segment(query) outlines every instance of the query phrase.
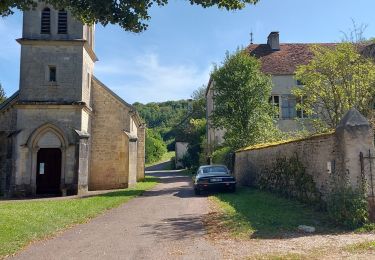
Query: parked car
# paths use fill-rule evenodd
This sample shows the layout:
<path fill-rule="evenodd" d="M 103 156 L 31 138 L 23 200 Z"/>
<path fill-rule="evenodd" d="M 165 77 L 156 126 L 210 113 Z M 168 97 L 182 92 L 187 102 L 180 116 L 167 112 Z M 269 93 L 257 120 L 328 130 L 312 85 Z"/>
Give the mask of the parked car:
<path fill-rule="evenodd" d="M 231 174 L 227 167 L 223 165 L 203 165 L 205 166 L 200 166 L 198 170 L 197 169 L 197 174 L 195 178 L 194 187 L 195 194 L 198 195 L 204 190 L 211 190 L 215 189 L 222 190 L 228 190 L 235 193 L 236 187 L 236 179 Z"/>

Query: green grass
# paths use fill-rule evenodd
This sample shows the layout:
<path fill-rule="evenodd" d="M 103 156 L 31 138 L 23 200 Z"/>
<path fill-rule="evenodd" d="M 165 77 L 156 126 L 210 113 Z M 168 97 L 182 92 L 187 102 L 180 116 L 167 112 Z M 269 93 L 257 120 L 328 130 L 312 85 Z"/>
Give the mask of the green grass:
<path fill-rule="evenodd" d="M 146 177 L 145 181 L 139 183 L 133 188 L 123 190 L 81 199 L 48 200 L 38 201 L 4 202 L 0 202 L 0 259 L 16 252 L 28 244 L 33 241 L 42 239 L 52 235 L 57 232 L 75 224 L 87 222 L 90 219 L 109 209 L 116 207 L 125 202 L 141 194 L 146 190 L 151 188 L 157 184 L 156 178 Z"/>
<path fill-rule="evenodd" d="M 369 242 L 365 242 L 353 244 L 346 247 L 345 250 L 346 251 L 353 253 L 358 253 L 368 251 L 375 251 L 375 241 L 371 241 Z"/>
<path fill-rule="evenodd" d="M 171 151 L 166 153 L 160 158 L 160 160 L 159 161 L 150 163 L 146 163 L 145 167 L 149 167 L 155 165 L 168 161 L 171 161 L 175 155 L 175 151 Z"/>
<path fill-rule="evenodd" d="M 322 212 L 318 212 L 308 206 L 295 201 L 282 198 L 270 193 L 248 188 L 241 188 L 235 193 L 220 193 L 210 198 L 218 205 L 222 212 L 219 223 L 228 230 L 231 236 L 240 238 L 259 237 L 278 237 L 290 232 L 296 232 L 299 225 L 308 225 L 316 227 L 317 232 L 335 231 L 329 224 L 328 216 Z"/>

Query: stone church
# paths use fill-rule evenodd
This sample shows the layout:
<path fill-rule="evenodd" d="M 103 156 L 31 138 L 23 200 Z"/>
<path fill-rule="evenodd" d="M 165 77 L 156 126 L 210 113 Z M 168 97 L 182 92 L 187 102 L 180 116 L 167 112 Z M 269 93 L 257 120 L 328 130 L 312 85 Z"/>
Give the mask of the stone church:
<path fill-rule="evenodd" d="M 101 82 L 93 76 L 95 62 L 98 60 L 94 51 L 95 40 L 94 35 L 94 26 L 85 25 L 73 18 L 69 11 L 55 10 L 52 6 L 39 2 L 35 9 L 24 12 L 22 38 L 17 40 L 21 47 L 20 78 L 19 90 L 0 105 L 0 194 L 7 196 L 64 195 L 83 194 L 89 190 L 100 190 L 130 187 L 144 178 L 145 138 L 145 127 L 134 107 L 124 101 Z"/>

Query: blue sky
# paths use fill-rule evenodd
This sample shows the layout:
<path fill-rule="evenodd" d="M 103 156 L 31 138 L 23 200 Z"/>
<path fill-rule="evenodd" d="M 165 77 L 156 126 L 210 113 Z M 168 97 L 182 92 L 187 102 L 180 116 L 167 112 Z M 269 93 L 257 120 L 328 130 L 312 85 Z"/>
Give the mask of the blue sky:
<path fill-rule="evenodd" d="M 338 42 L 342 37 L 341 31 L 348 31 L 351 27 L 351 20 L 368 25 L 365 33 L 365 37 L 375 37 L 374 0 L 271 0 L 262 0 L 255 6 L 249 6 L 243 10 L 230 12 L 214 8 L 206 9 L 196 6 L 191 6 L 185 0 L 172 0 L 167 7 L 154 7 L 151 11 L 152 18 L 147 31 L 138 35 L 123 31 L 119 26 L 96 27 L 96 52 L 99 59 L 95 68 L 95 75 L 129 103 L 174 100 L 189 98 L 194 90 L 207 83 L 212 64 L 221 62 L 227 50 L 233 52 L 237 47 L 249 45 L 250 39 L 249 33 L 253 30 L 255 43 L 265 43 L 270 31 L 280 31 L 280 42 Z M 22 16 L 19 12 L 15 15 L 0 19 L 0 81 L 8 96 L 18 89 L 20 48 L 14 39 L 21 37 Z"/>

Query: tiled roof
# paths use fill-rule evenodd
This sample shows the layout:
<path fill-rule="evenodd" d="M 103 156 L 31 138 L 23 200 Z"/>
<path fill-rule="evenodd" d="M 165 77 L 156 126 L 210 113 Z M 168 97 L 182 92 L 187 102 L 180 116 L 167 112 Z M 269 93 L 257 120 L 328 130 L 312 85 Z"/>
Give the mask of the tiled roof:
<path fill-rule="evenodd" d="M 295 73 L 297 66 L 306 64 L 312 59 L 313 55 L 310 49 L 311 46 L 317 44 L 310 44 L 294 43 L 290 44 L 286 43 L 287 44 L 280 44 L 280 50 L 272 50 L 268 44 L 252 44 L 247 47 L 248 52 L 252 55 L 260 59 L 262 64 L 262 72 L 273 75 L 290 75 Z M 335 43 L 321 43 L 317 45 L 328 46 L 335 46 Z"/>

